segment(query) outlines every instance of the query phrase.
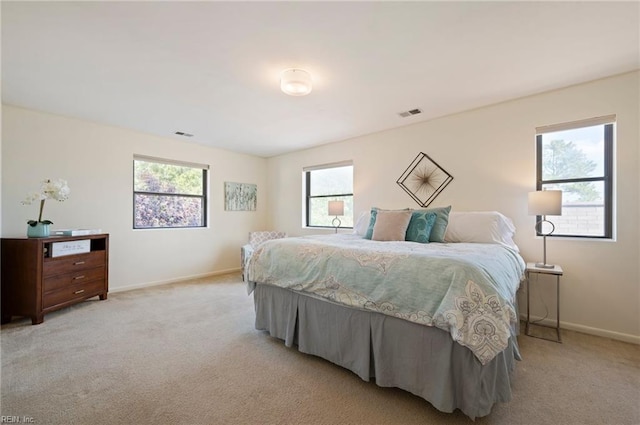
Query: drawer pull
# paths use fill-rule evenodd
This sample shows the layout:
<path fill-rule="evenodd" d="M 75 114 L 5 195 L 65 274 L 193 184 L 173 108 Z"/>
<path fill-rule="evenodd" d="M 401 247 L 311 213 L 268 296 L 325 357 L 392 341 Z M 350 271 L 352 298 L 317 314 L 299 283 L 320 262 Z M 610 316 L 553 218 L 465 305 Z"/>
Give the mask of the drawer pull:
<path fill-rule="evenodd" d="M 85 276 L 83 275 L 79 275 L 81 276 L 77 276 L 73 278 L 73 280 L 77 280 L 85 278 Z"/>
<path fill-rule="evenodd" d="M 81 265 L 85 264 L 85 261 L 77 261 L 79 262 L 74 262 L 73 265 Z"/>
<path fill-rule="evenodd" d="M 83 289 L 80 290 L 76 291 L 75 290 L 74 294 L 80 294 L 86 291 Z"/>

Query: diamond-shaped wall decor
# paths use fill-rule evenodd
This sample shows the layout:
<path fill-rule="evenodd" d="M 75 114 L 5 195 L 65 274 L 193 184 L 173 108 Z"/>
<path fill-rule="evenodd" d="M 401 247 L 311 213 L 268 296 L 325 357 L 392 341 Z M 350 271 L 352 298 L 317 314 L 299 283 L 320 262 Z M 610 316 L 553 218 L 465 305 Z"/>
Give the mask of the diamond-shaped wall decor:
<path fill-rule="evenodd" d="M 451 175 L 441 167 L 427 155 L 421 152 L 413 161 L 396 182 L 422 207 L 427 207 L 453 179 Z"/>

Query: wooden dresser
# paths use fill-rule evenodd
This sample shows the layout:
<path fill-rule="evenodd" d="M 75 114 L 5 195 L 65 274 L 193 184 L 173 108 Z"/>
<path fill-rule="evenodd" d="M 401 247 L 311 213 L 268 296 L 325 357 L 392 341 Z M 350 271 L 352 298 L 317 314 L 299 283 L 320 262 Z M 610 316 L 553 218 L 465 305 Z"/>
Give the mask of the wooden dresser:
<path fill-rule="evenodd" d="M 23 316 L 30 317 L 33 325 L 43 322 L 45 313 L 60 309 L 96 296 L 103 300 L 107 299 L 108 287 L 108 266 L 109 234 L 104 234 L 81 236 L 60 236 L 44 238 L 1 238 L 1 323 L 11 322 L 12 316 Z M 74 242 L 79 245 L 87 246 L 88 240 L 89 252 L 55 256 L 59 246 L 73 246 Z M 59 244 L 66 241 L 69 244 Z"/>

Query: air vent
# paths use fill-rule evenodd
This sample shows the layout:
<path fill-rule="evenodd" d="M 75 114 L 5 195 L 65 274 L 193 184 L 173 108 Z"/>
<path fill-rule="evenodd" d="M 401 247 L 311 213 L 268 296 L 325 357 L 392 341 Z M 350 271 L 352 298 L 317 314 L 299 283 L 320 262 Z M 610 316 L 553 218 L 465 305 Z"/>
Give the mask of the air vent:
<path fill-rule="evenodd" d="M 189 137 L 193 137 L 193 134 L 191 134 L 179 131 L 176 131 L 175 134 L 180 136 Z"/>
<path fill-rule="evenodd" d="M 407 111 L 403 112 L 400 112 L 398 115 L 404 118 L 405 117 L 407 117 L 415 115 L 422 113 L 421 109 L 417 108 Z"/>

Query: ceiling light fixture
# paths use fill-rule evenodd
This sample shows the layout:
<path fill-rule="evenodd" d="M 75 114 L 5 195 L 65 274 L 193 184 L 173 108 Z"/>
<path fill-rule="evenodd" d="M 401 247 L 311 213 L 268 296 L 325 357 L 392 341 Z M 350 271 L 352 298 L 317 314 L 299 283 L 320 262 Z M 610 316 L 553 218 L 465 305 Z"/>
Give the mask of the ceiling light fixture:
<path fill-rule="evenodd" d="M 310 74 L 306 71 L 301 69 L 292 69 L 283 70 L 281 77 L 281 90 L 285 93 L 292 96 L 303 96 L 309 94 L 312 90 L 312 83 Z"/>

